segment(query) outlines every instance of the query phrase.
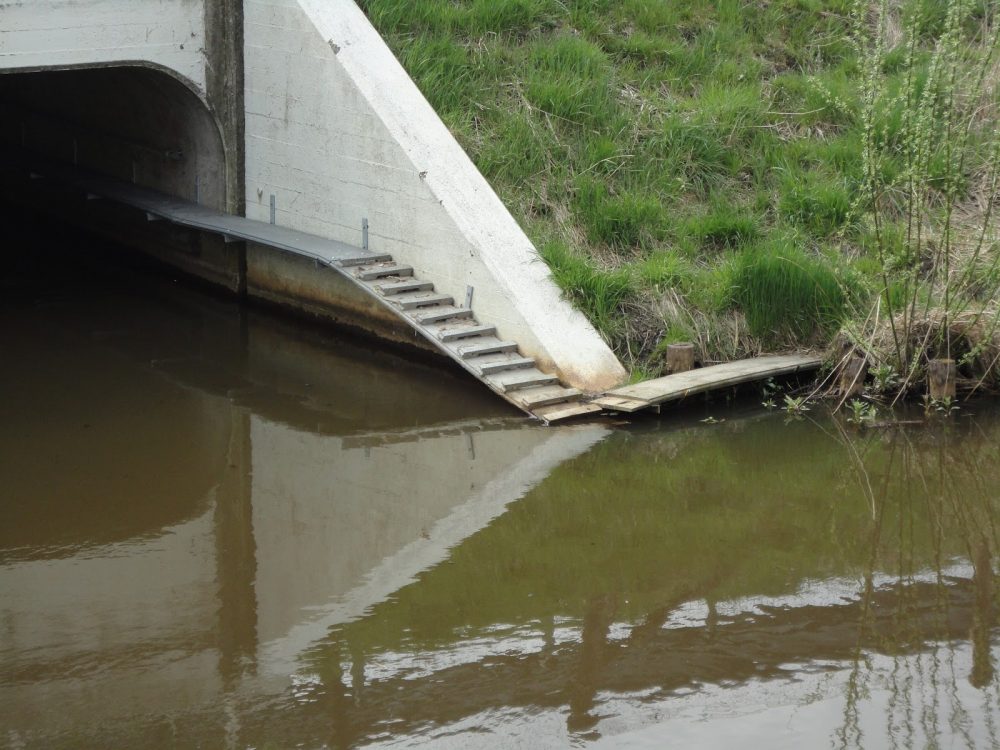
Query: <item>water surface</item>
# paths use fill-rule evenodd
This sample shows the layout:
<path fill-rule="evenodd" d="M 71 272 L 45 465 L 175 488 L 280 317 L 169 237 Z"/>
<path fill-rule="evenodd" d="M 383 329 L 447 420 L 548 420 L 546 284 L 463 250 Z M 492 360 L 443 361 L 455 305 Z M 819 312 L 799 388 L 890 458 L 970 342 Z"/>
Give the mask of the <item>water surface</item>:
<path fill-rule="evenodd" d="M 0 748 L 560 747 L 997 747 L 1000 742 L 999 632 L 996 626 L 1000 413 L 981 403 L 924 428 L 861 430 L 814 410 L 802 419 L 722 403 L 656 420 L 546 428 L 530 424 L 460 374 L 263 314 L 92 254 L 52 255 L 28 228 L 18 242 L 35 249 L 3 271 L 0 328 Z"/>

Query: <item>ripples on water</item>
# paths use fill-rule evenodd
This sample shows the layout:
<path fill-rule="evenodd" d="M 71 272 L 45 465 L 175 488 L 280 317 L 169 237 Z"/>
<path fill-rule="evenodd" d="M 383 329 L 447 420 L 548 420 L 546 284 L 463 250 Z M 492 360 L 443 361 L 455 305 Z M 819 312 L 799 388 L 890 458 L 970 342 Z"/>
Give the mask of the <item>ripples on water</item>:
<path fill-rule="evenodd" d="M 614 426 L 606 423 L 547 430 L 527 423 L 454 372 L 412 362 L 246 310 L 154 276 L 42 258 L 5 271 L 0 309 L 0 488 L 0 747 L 560 747 L 564 746 L 675 747 L 997 747 L 1000 740 L 996 566 L 1000 425 L 996 409 L 979 404 L 927 428 L 859 431 L 826 416 L 787 422 L 784 416 L 716 407 L 717 425 L 678 415 Z"/>

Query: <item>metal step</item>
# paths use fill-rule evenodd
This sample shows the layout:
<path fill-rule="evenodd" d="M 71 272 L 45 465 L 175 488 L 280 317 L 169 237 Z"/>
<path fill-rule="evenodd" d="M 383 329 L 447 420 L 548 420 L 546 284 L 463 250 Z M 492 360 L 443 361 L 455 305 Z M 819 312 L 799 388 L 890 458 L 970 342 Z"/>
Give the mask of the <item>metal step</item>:
<path fill-rule="evenodd" d="M 367 255 L 359 255 L 354 257 L 339 259 L 335 262 L 342 267 L 350 267 L 380 263 L 393 261 L 393 256 L 388 254 L 371 254 Z"/>
<path fill-rule="evenodd" d="M 480 336 L 486 337 L 495 335 L 497 329 L 492 325 L 483 325 L 472 323 L 464 325 L 452 324 L 443 326 L 436 332 L 437 338 L 443 342 L 450 342 Z"/>
<path fill-rule="evenodd" d="M 415 314 L 415 318 L 422 324 L 436 323 L 445 320 L 461 318 L 473 318 L 472 310 L 468 308 L 459 308 L 452 306 L 445 306 L 440 309 L 436 309 L 430 312 L 424 313 L 419 311 Z"/>
<path fill-rule="evenodd" d="M 564 403 L 578 400 L 582 394 L 577 388 L 568 388 L 560 385 L 531 388 L 516 392 L 513 398 L 524 408 L 531 410 L 556 404 Z"/>
<path fill-rule="evenodd" d="M 404 281 L 393 281 L 382 283 L 375 283 L 373 286 L 386 296 L 413 291 L 432 291 L 435 285 L 431 282 L 414 279 Z"/>
<path fill-rule="evenodd" d="M 516 352 L 518 348 L 517 342 L 507 341 L 503 341 L 495 337 L 484 337 L 481 341 L 479 340 L 455 346 L 460 358 L 467 359 L 488 354 L 507 352 Z"/>
<path fill-rule="evenodd" d="M 404 277 L 413 275 L 413 269 L 411 266 L 395 264 L 394 263 L 382 266 L 369 268 L 363 268 L 357 274 L 357 278 L 363 281 L 371 281 L 382 278 L 392 276 Z"/>
<path fill-rule="evenodd" d="M 535 359 L 508 353 L 500 353 L 481 356 L 467 362 L 475 368 L 484 376 L 509 370 L 524 369 L 535 365 Z"/>
<path fill-rule="evenodd" d="M 489 377 L 490 381 L 506 393 L 536 386 L 556 384 L 558 380 L 556 376 L 544 374 L 535 367 L 528 369 L 503 372 Z"/>
<path fill-rule="evenodd" d="M 452 305 L 454 301 L 452 296 L 439 294 L 431 292 L 415 292 L 417 293 L 393 295 L 391 301 L 396 305 L 405 310 L 411 310 L 434 305 Z"/>

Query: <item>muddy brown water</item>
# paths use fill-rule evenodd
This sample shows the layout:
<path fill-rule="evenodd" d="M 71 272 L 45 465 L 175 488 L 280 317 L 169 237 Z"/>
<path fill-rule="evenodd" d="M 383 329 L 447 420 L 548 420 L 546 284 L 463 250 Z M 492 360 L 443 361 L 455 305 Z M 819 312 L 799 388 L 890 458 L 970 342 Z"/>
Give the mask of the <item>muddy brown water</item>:
<path fill-rule="evenodd" d="M 524 421 L 460 374 L 251 310 L 146 272 L 39 251 L 5 269 L 0 284 L 0 748 L 677 747 L 999 747 L 1000 717 L 997 560 L 1000 499 L 1000 410 L 981 403 L 922 428 L 859 430 L 816 409 L 800 419 L 720 402 L 697 411 L 622 424 L 607 422 L 548 429 Z"/>

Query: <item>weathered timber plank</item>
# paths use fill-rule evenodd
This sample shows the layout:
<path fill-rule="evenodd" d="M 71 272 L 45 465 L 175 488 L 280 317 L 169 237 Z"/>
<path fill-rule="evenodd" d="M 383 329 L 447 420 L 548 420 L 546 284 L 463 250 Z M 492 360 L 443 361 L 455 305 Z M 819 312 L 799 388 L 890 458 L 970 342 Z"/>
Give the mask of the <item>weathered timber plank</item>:
<path fill-rule="evenodd" d="M 534 409 L 534 414 L 547 423 L 552 423 L 586 415 L 599 413 L 603 411 L 602 407 L 594 403 L 563 403 Z"/>
<path fill-rule="evenodd" d="M 615 396 L 603 396 L 593 400 L 592 403 L 596 404 L 606 409 L 614 411 L 630 413 L 642 410 L 653 405 L 648 400 L 640 400 Z"/>
<path fill-rule="evenodd" d="M 820 358 L 809 355 L 776 355 L 743 360 L 679 373 L 612 390 L 596 402 L 608 407 L 626 411 L 636 411 L 647 406 L 683 398 L 689 395 L 782 375 L 817 369 L 821 362 Z M 612 399 L 627 399 L 624 403 L 614 406 Z"/>

